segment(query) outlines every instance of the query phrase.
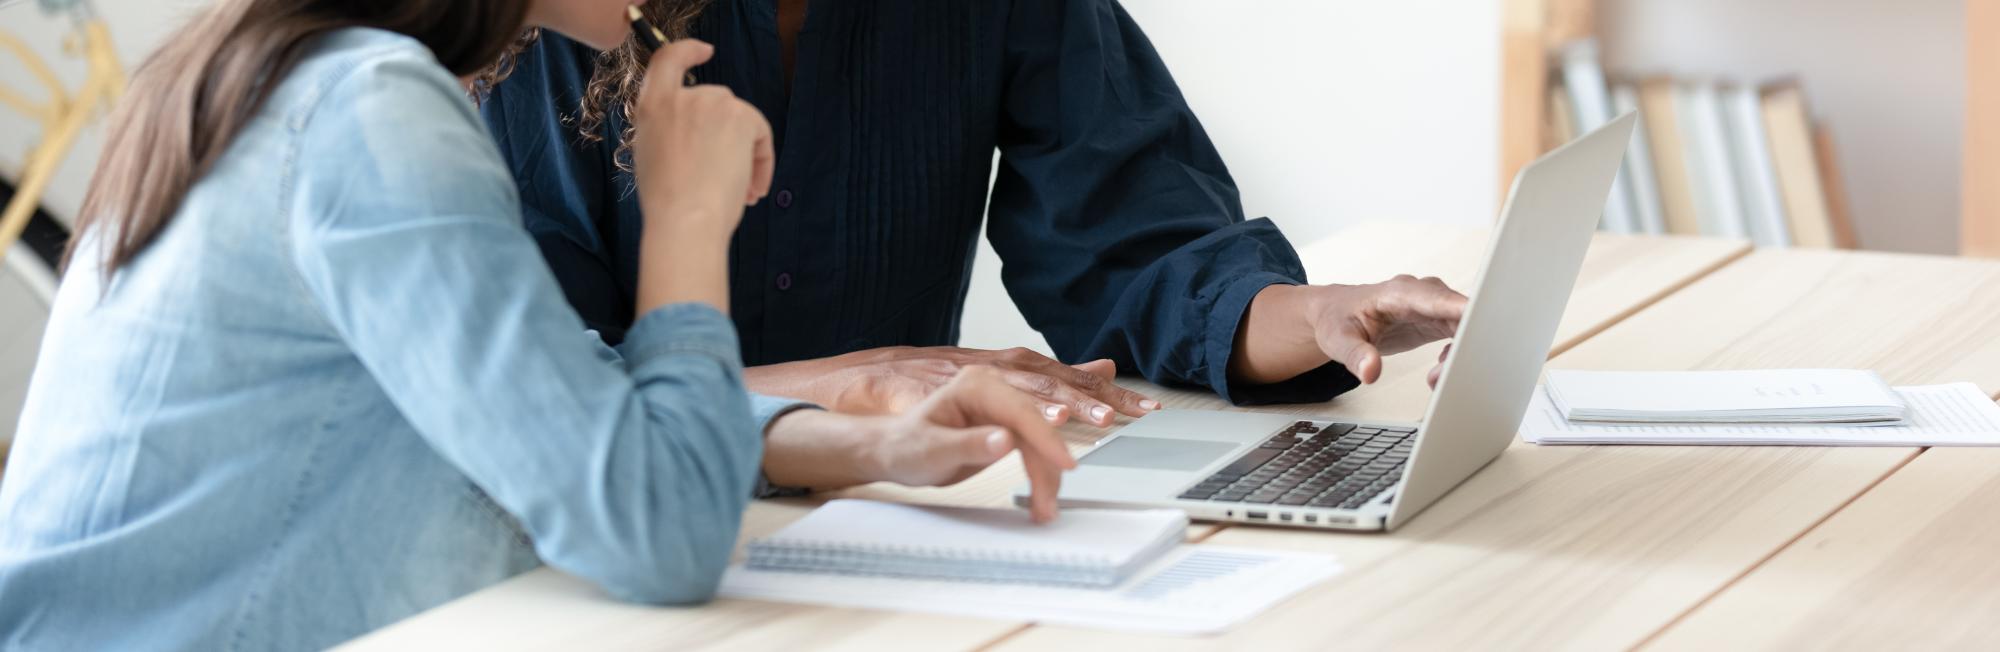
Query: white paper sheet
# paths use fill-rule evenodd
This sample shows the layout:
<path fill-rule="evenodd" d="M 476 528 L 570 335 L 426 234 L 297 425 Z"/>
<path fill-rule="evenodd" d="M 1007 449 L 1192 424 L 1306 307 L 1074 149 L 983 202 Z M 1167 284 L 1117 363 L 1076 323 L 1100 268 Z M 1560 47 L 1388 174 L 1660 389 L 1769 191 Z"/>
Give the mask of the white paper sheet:
<path fill-rule="evenodd" d="M 1895 388 L 1910 408 L 1904 425 L 1885 426 L 1855 425 L 1744 425 L 1643 424 L 1621 425 L 1570 422 L 1563 419 L 1541 388 L 1537 390 L 1520 427 L 1520 436 L 1528 443 L 1551 444 L 1764 445 L 1953 446 L 2000 446 L 2000 406 L 1971 382 L 1940 385 Z"/>
<path fill-rule="evenodd" d="M 992 584 L 749 570 L 739 565 L 726 570 L 719 592 L 723 597 L 957 615 L 1106 629 L 1190 635 L 1220 632 L 1341 571 L 1341 566 L 1332 556 L 1215 546 L 1184 545 L 1120 585 L 1104 590 L 1013 584 Z"/>

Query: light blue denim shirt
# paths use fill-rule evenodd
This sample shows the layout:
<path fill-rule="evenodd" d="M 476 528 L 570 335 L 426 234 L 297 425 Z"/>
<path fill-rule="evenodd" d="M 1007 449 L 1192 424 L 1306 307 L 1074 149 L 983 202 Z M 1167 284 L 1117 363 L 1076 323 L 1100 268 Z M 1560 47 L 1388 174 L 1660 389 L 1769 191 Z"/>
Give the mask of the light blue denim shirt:
<path fill-rule="evenodd" d="M 104 284 L 88 240 L 59 292 L 0 496 L 0 647 L 31 649 L 303 649 L 335 644 L 546 562 L 629 600 L 675 604 L 710 598 L 729 557 L 761 462 L 761 421 L 794 404 L 745 394 L 736 338 L 725 315 L 697 303 L 668 306 L 641 317 L 615 354 L 585 332 L 521 225 L 515 186 L 459 82 L 420 43 L 392 33 L 351 28 L 328 36 L 291 72 L 150 248 Z"/>

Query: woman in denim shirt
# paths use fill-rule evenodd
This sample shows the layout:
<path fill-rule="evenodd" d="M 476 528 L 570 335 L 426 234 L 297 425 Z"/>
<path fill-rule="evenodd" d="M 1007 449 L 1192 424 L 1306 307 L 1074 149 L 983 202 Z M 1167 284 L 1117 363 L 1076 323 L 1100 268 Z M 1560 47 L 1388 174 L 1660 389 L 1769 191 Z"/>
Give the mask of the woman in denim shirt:
<path fill-rule="evenodd" d="M 687 40 L 660 52 L 636 117 L 639 188 L 648 218 L 637 322 L 615 352 L 587 334 L 522 229 L 515 188 L 460 81 L 489 64 L 527 25 L 546 26 L 602 48 L 625 39 L 624 0 L 221 0 L 142 68 L 112 130 L 52 317 L 0 499 L 0 647 L 44 649 L 255 649 L 325 647 L 544 563 L 593 581 L 618 598 L 655 603 L 697 602 L 712 596 L 760 471 L 778 485 L 835 486 L 880 479 L 918 484 L 955 482 L 1020 446 L 1038 491 L 1037 517 L 1051 518 L 1053 480 L 1072 460 L 1031 399 L 976 371 L 900 417 L 850 417 L 745 394 L 736 338 L 726 315 L 725 249 L 744 205 L 765 193 L 770 171 L 769 129 L 755 111 L 719 87 L 680 87 L 682 72 L 709 56 L 708 46 Z"/>

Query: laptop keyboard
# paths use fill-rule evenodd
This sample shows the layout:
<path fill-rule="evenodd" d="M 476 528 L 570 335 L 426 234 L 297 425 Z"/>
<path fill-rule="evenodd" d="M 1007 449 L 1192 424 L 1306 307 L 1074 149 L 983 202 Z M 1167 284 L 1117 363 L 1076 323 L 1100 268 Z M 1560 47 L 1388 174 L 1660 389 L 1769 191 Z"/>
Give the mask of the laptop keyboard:
<path fill-rule="evenodd" d="M 1351 424 L 1328 424 L 1322 427 L 1310 421 L 1299 421 L 1180 495 L 1181 499 L 1350 509 L 1357 508 L 1398 482 L 1415 440 L 1413 429 L 1362 427 Z"/>

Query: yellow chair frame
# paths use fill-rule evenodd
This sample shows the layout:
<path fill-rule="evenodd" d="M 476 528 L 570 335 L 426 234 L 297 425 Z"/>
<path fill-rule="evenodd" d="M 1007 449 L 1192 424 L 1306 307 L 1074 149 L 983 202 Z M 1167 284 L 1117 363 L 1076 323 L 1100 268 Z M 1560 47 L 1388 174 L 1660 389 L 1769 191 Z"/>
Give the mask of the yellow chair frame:
<path fill-rule="evenodd" d="M 75 10 L 76 30 L 65 38 L 64 53 L 84 58 L 88 70 L 84 82 L 73 95 L 68 91 L 45 62 L 13 35 L 0 31 L 0 48 L 18 58 L 51 94 L 47 103 L 34 103 L 25 95 L 0 85 L 0 104 L 30 116 L 42 125 L 42 139 L 30 150 L 15 193 L 0 215 L 0 262 L 4 260 L 38 206 L 41 197 L 84 125 L 101 109 L 109 109 L 124 92 L 127 78 L 112 46 L 109 30 L 101 19 L 89 15 L 85 5 L 79 4 Z"/>

